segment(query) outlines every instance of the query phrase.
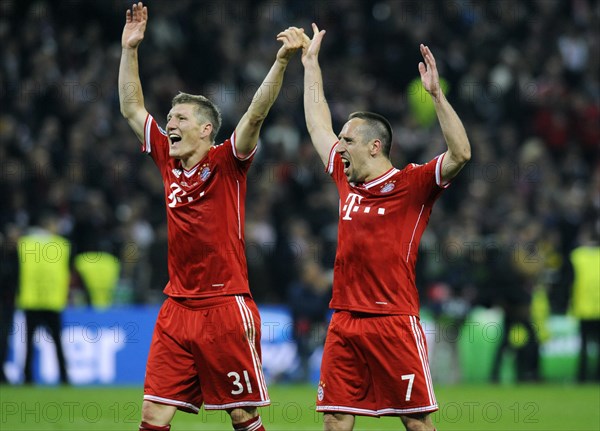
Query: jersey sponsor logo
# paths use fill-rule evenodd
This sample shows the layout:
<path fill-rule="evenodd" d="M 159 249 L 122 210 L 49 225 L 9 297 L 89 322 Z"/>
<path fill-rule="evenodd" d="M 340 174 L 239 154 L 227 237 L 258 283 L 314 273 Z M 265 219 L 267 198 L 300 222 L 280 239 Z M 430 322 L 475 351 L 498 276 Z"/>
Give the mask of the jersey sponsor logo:
<path fill-rule="evenodd" d="M 343 214 L 341 220 L 353 220 L 352 214 L 356 213 L 365 214 L 371 214 L 384 215 L 387 210 L 383 207 L 373 207 L 366 205 L 360 205 L 362 200 L 363 200 L 363 196 L 353 193 L 349 193 L 343 206 L 340 214 Z"/>
<path fill-rule="evenodd" d="M 395 187 L 395 180 L 391 181 L 386 182 L 381 188 L 380 191 L 382 193 L 388 193 L 392 191 Z"/>
<path fill-rule="evenodd" d="M 168 202 L 168 207 L 172 208 L 176 207 L 178 203 L 188 203 L 193 201 L 194 197 L 190 195 L 183 189 L 182 189 L 180 185 L 174 182 L 170 184 L 171 193 L 167 196 Z M 196 197 L 200 198 L 205 194 L 202 192 Z"/>
<path fill-rule="evenodd" d="M 211 175 L 211 171 L 208 163 L 205 163 L 200 169 L 199 176 L 202 181 L 206 181 L 209 177 Z"/>
<path fill-rule="evenodd" d="M 350 193 L 347 197 L 343 210 L 345 212 L 342 218 L 344 220 L 352 220 L 351 214 L 354 210 L 355 213 L 361 207 L 359 205 L 363 198 L 363 196 L 354 193 Z"/>

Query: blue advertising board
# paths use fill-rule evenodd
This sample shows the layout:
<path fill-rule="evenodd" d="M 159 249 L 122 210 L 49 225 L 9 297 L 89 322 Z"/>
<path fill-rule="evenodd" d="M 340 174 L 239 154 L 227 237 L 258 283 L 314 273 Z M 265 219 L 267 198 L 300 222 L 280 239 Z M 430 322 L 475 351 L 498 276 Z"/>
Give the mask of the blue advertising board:
<path fill-rule="evenodd" d="M 80 308 L 68 308 L 63 314 L 62 344 L 67 361 L 67 366 L 70 382 L 74 385 L 107 384 L 143 384 L 146 362 L 155 321 L 160 306 L 110 308 L 104 311 Z M 293 338 L 291 317 L 285 307 L 261 307 L 263 363 L 266 378 L 270 380 L 288 372 L 297 366 L 296 347 Z M 58 383 L 59 377 L 54 344 L 47 332 L 38 328 L 34 337 L 34 378 L 37 383 L 46 384 Z M 9 357 L 4 367 L 7 377 L 12 384 L 22 382 L 26 350 L 26 327 L 23 313 L 18 311 L 15 315 L 13 324 L 9 331 Z"/>

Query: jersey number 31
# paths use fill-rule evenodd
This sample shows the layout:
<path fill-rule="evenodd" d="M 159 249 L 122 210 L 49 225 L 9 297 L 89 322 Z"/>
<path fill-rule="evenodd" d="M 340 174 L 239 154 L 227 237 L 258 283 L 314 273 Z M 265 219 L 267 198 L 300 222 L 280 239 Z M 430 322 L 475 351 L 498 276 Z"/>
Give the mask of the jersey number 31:
<path fill-rule="evenodd" d="M 240 394 L 244 391 L 244 387 L 241 382 L 241 378 L 240 374 L 234 371 L 232 371 L 227 374 L 228 378 L 233 378 L 232 384 L 236 387 L 231 392 L 232 395 L 236 395 Z M 248 372 L 247 370 L 243 370 L 243 376 L 245 381 L 246 387 L 248 393 L 253 393 L 252 388 Z"/>

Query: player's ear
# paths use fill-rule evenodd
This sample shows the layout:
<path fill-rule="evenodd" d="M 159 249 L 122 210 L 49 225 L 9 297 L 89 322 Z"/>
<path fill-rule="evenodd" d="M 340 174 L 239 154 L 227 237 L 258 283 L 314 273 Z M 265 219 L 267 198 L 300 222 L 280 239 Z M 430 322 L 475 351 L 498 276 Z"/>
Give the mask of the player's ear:
<path fill-rule="evenodd" d="M 202 127 L 202 136 L 210 136 L 213 130 L 213 126 L 212 123 L 208 122 L 209 123 L 205 123 Z"/>
<path fill-rule="evenodd" d="M 382 142 L 378 139 L 374 139 L 369 143 L 370 149 L 370 155 L 373 156 L 374 156 L 382 150 Z"/>

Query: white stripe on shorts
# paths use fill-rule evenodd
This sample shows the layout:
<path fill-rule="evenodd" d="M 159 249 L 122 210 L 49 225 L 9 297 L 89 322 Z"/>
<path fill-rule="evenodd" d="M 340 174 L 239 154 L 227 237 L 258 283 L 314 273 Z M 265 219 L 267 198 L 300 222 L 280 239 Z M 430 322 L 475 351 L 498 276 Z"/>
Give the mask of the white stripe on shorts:
<path fill-rule="evenodd" d="M 268 400 L 266 383 L 265 381 L 261 363 L 258 353 L 255 346 L 256 340 L 256 332 L 255 325 L 252 313 L 248 306 L 246 304 L 243 296 L 236 295 L 236 299 L 244 325 L 246 333 L 248 336 L 248 342 L 251 352 L 254 367 L 254 371 L 258 382 L 261 400 L 266 401 Z"/>
<path fill-rule="evenodd" d="M 435 405 L 436 403 L 428 361 L 427 356 L 426 347 L 423 338 L 423 333 L 421 332 L 419 324 L 417 318 L 414 316 L 409 316 L 415 340 L 418 350 L 423 370 L 423 373 L 427 386 L 429 401 L 431 405 Z"/>

